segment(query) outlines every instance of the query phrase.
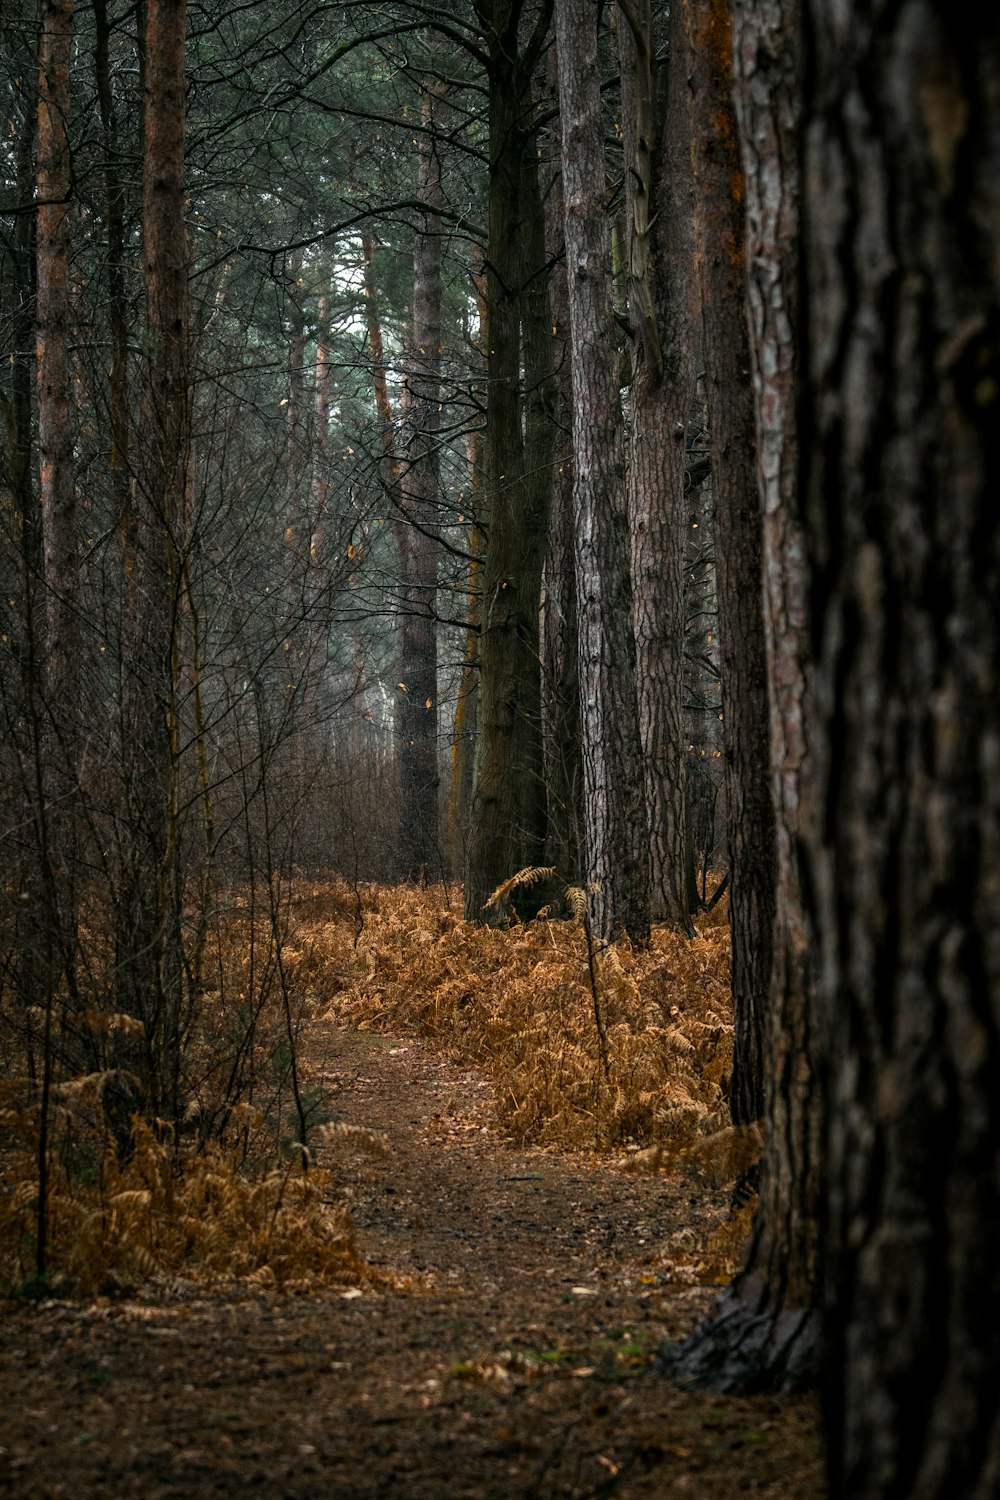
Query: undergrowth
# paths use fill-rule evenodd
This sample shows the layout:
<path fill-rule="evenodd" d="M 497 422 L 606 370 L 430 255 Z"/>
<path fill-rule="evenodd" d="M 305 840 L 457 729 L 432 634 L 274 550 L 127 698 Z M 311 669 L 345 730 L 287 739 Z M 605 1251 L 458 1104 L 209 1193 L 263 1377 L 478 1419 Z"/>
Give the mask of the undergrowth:
<path fill-rule="evenodd" d="M 180 1156 L 145 1123 L 138 1124 L 134 1152 L 126 1165 L 119 1164 L 113 1144 L 105 1140 L 87 1155 L 92 1170 L 81 1173 L 72 1149 L 80 1139 L 79 1125 L 63 1116 L 49 1189 L 50 1235 L 54 1251 L 45 1287 L 35 1287 L 29 1272 L 9 1286 L 83 1293 L 118 1292 L 150 1280 L 168 1291 L 182 1282 L 240 1278 L 257 1287 L 302 1289 L 330 1282 L 344 1286 L 366 1279 L 366 1270 L 356 1251 L 350 1220 L 342 1206 L 328 1201 L 331 1173 L 298 1160 L 249 1174 L 237 1151 L 216 1145 Z M 0 1246 L 7 1271 L 28 1264 L 36 1217 L 34 1158 L 11 1151 L 6 1161 L 4 1220 Z M 4 1111 L 4 1123 L 9 1126 L 11 1111 Z"/>
<path fill-rule="evenodd" d="M 718 1137 L 726 1175 L 754 1144 L 731 1138 L 727 1092 L 733 1053 L 726 902 L 706 914 L 699 936 L 690 939 L 658 926 L 647 950 L 621 943 L 596 954 L 592 987 L 585 930 L 578 920 L 538 920 L 501 929 L 469 925 L 443 888 L 369 887 L 362 892 L 363 922 L 359 933 L 356 907 L 334 889 L 302 886 L 296 893 L 286 961 L 325 1018 L 363 1029 L 424 1035 L 451 1057 L 483 1068 L 494 1079 L 498 1123 L 512 1138 L 550 1146 L 658 1152 L 655 1167 L 685 1162 L 700 1171 L 713 1171 L 712 1153 L 703 1151 L 705 1141 Z"/>
<path fill-rule="evenodd" d="M 373 1277 L 357 1254 L 350 1219 L 338 1195 L 334 1174 L 338 1145 L 384 1152 L 386 1143 L 373 1133 L 330 1123 L 322 1094 L 302 1077 L 298 1054 L 309 1007 L 283 970 L 286 910 L 237 892 L 212 916 L 200 980 L 185 996 L 179 1117 L 165 1122 L 144 1109 L 139 1079 L 122 1063 L 143 1046 L 143 1023 L 113 1010 L 112 959 L 107 920 L 96 903 L 81 925 L 77 994 L 57 994 L 48 1018 L 6 986 L 0 997 L 0 1291 L 116 1292 L 152 1281 L 166 1287 L 188 1281 L 240 1280 L 259 1287 L 301 1288 L 320 1284 L 355 1285 Z M 40 1079 L 47 1045 L 51 1078 L 43 1133 Z M 45 1266 L 38 1273 L 38 1231 L 45 1220 Z"/>
<path fill-rule="evenodd" d="M 47 1112 L 46 1193 L 48 1247 L 45 1284 L 86 1292 L 121 1289 L 148 1280 L 239 1278 L 261 1288 L 353 1284 L 368 1278 L 332 1175 L 338 1143 L 381 1152 L 386 1144 L 371 1132 L 329 1123 L 324 1101 L 297 1060 L 305 1030 L 335 1023 L 397 1035 L 420 1034 L 453 1059 L 482 1068 L 493 1080 L 498 1125 L 511 1139 L 554 1147 L 620 1152 L 634 1171 L 685 1170 L 716 1186 L 737 1178 L 760 1153 L 758 1133 L 729 1128 L 728 1091 L 732 1043 L 725 902 L 706 913 L 695 939 L 656 927 L 648 949 L 622 943 L 596 953 L 581 922 L 583 901 L 562 903 L 568 917 L 495 927 L 469 925 L 446 889 L 313 883 L 299 879 L 283 890 L 280 921 L 236 899 L 215 915 L 206 944 L 202 983 L 189 995 L 184 1046 L 183 1118 L 169 1122 L 133 1115 L 124 1150 L 120 1114 L 134 1096 L 116 1033 L 135 1028 L 134 1018 L 116 1015 L 97 990 L 72 1006 L 64 998 L 52 1019 L 53 1083 Z M 38 1068 L 42 1021 L 6 994 L 0 1018 L 0 1286 L 30 1286 L 38 1212 L 40 1128 Z M 91 969 L 100 973 L 100 942 L 94 940 Z"/>

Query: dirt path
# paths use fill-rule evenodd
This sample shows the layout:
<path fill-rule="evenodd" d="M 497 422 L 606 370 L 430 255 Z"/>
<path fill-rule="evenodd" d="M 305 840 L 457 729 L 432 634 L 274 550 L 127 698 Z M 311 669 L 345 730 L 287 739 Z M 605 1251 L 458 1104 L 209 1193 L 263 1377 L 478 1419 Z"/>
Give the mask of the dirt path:
<path fill-rule="evenodd" d="M 387 1161 L 350 1153 L 338 1165 L 365 1259 L 413 1279 L 413 1290 L 310 1297 L 216 1294 L 175 1299 L 4 1307 L 0 1361 L 0 1494 L 22 1497 L 227 1497 L 248 1494 L 284 1500 L 519 1500 L 616 1495 L 626 1500 L 682 1494 L 712 1500 L 743 1493 L 807 1500 L 823 1495 L 814 1407 L 800 1400 L 724 1399 L 678 1392 L 652 1371 L 651 1350 L 688 1329 L 714 1294 L 694 1283 L 699 1244 L 723 1212 L 699 1191 L 626 1176 L 606 1163 L 510 1147 L 489 1128 L 488 1085 L 414 1043 L 332 1030 L 315 1064 L 333 1090 L 341 1120 L 388 1132 L 394 1151 Z"/>

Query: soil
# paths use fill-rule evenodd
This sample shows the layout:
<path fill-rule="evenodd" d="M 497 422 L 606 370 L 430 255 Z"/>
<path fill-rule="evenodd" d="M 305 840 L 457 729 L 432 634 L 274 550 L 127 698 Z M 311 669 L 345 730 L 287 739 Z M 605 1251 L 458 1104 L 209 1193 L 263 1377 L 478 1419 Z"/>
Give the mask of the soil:
<path fill-rule="evenodd" d="M 338 1177 L 351 1206 L 360 1252 L 377 1273 L 371 1286 L 305 1296 L 192 1287 L 132 1298 L 3 1304 L 0 1352 L 0 1495 L 53 1500 L 258 1496 L 284 1500 L 538 1500 L 680 1496 L 727 1500 L 738 1494 L 816 1500 L 824 1494 L 818 1413 L 810 1398 L 735 1398 L 680 1391 L 656 1371 L 657 1347 L 686 1335 L 714 1298 L 707 1245 L 728 1219 L 728 1199 L 695 1183 L 627 1175 L 618 1161 L 516 1147 L 492 1129 L 488 1082 L 414 1042 L 331 1028 L 311 1062 L 334 1092 L 340 1120 L 387 1132 L 394 1150 L 386 1160 L 358 1153 L 339 1158 Z"/>

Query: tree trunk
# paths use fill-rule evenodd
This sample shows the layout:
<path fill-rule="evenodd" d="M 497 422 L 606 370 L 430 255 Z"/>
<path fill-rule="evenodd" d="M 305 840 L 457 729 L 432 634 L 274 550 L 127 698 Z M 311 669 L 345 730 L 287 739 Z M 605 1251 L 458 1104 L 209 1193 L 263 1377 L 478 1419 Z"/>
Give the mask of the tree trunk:
<path fill-rule="evenodd" d="M 330 425 L 333 360 L 331 348 L 331 319 L 330 294 L 332 274 L 332 251 L 328 240 L 320 253 L 317 268 L 317 328 L 313 403 L 314 421 L 311 451 L 312 462 L 311 505 L 307 543 L 308 556 L 317 564 L 321 563 L 331 485 Z"/>
<path fill-rule="evenodd" d="M 684 647 L 685 436 L 693 382 L 689 291 L 693 261 L 691 237 L 692 194 L 689 179 L 675 165 L 689 154 L 685 73 L 670 64 L 681 48 L 680 10 L 673 8 L 665 90 L 656 76 L 657 41 L 650 0 L 636 0 L 619 23 L 628 241 L 629 314 L 633 341 L 628 464 L 628 501 L 636 644 L 636 677 L 649 827 L 652 915 L 692 935 L 686 887 L 686 742 L 683 719 Z"/>
<path fill-rule="evenodd" d="M 288 391 L 285 409 L 286 426 L 285 511 L 289 524 L 293 528 L 293 544 L 302 545 L 302 538 L 294 536 L 296 524 L 300 526 L 305 509 L 303 487 L 307 464 L 305 364 L 306 328 L 305 309 L 306 293 L 303 283 L 303 257 L 300 251 L 291 255 L 288 271 L 287 309 Z"/>
<path fill-rule="evenodd" d="M 586 838 L 586 864 L 591 926 L 599 940 L 611 942 L 624 934 L 641 943 L 649 937 L 648 839 L 635 687 L 635 663 L 623 457 L 623 433 L 604 208 L 605 171 L 595 12 L 582 0 L 557 0 L 556 19 L 561 114 L 565 237 L 572 348 L 575 525 Z"/>
<path fill-rule="evenodd" d="M 551 490 L 551 472 L 528 474 L 526 465 L 522 379 L 530 390 L 540 378 L 530 363 L 531 339 L 522 340 L 525 277 L 545 279 L 544 264 L 527 267 L 524 248 L 544 243 L 544 229 L 532 221 L 541 211 L 540 195 L 529 190 L 525 175 L 537 171 L 532 119 L 531 79 L 545 28 L 544 12 L 531 41 L 522 46 L 518 36 L 519 5 L 495 0 L 480 10 L 488 24 L 490 55 L 488 94 L 490 145 L 487 271 L 488 326 L 485 479 L 487 514 L 487 549 L 482 575 L 478 733 L 466 875 L 465 910 L 468 920 L 482 920 L 484 906 L 495 888 L 522 868 L 540 865 L 544 854 L 545 794 L 542 742 L 539 616 L 542 572 Z"/>
<path fill-rule="evenodd" d="M 69 291 L 71 162 L 67 126 L 69 103 L 69 70 L 73 39 L 73 0 L 47 0 L 43 7 L 39 73 L 36 262 L 36 360 L 40 503 L 46 597 L 46 670 L 50 718 L 63 743 L 57 753 L 65 777 L 71 776 L 69 739 L 76 733 L 69 701 L 76 681 L 72 661 L 77 643 L 78 567 L 69 340 L 71 315 Z"/>
<path fill-rule="evenodd" d="M 392 514 L 398 514 L 401 503 L 399 489 L 399 467 L 395 438 L 395 417 L 388 391 L 384 344 L 375 271 L 375 241 L 370 229 L 366 226 L 359 230 L 363 256 L 365 311 L 373 391 L 379 439 L 379 467 L 381 484 Z"/>
<path fill-rule="evenodd" d="M 695 240 L 701 273 L 706 380 L 714 497 L 729 867 L 735 1038 L 731 1104 L 735 1124 L 752 1123 L 763 1116 L 776 876 L 776 857 L 769 749 L 770 732 L 763 617 L 761 515 L 755 460 L 753 404 L 745 307 L 743 176 L 732 99 L 732 42 L 728 0 L 683 0 L 690 98 L 692 102 L 691 140 L 696 199 Z"/>
<path fill-rule="evenodd" d="M 182 957 L 178 810 L 179 664 L 179 614 L 191 523 L 190 468 L 192 384 L 187 242 L 184 218 L 185 0 L 147 0 L 144 81 L 143 258 L 146 318 L 142 400 L 142 450 L 138 462 L 135 578 L 126 581 L 125 765 L 128 784 L 129 838 L 118 908 L 117 961 L 120 1008 L 144 1020 L 144 1059 L 128 1059 L 142 1071 L 150 1109 L 167 1118 L 176 1118 L 179 1085 Z"/>
<path fill-rule="evenodd" d="M 550 359 L 554 395 L 551 509 L 543 576 L 542 645 L 542 705 L 545 778 L 547 801 L 545 865 L 553 867 L 564 881 L 582 882 L 583 822 L 577 608 L 573 524 L 573 475 L 571 365 L 568 294 L 564 254 L 564 211 L 559 137 L 557 130 L 547 133 L 542 161 L 546 259 L 551 268 L 549 279 Z M 554 49 L 548 55 L 547 82 L 550 95 L 558 92 L 557 64 Z"/>
<path fill-rule="evenodd" d="M 797 316 L 797 143 L 800 105 L 794 13 L 782 0 L 738 0 L 734 7 L 735 94 L 745 176 L 750 347 L 753 365 L 759 485 L 763 508 L 765 622 L 767 637 L 778 869 L 765 1097 L 767 1122 L 758 1204 L 746 1267 L 681 1352 L 679 1368 L 687 1381 L 727 1391 L 790 1389 L 811 1383 L 817 1375 L 819 1334 L 818 1227 L 821 1107 L 817 1030 L 798 862 L 808 709 L 804 549 L 797 502 L 797 444 L 794 406 Z"/>
<path fill-rule="evenodd" d="M 804 332 L 803 505 L 816 659 L 805 870 L 817 946 L 829 1092 L 825 1141 L 826 1413 L 833 1497 L 986 1500 L 1000 1492 L 1000 1214 L 998 1060 L 1000 1056 L 1000 615 L 1000 444 L 1000 32 L 995 11 L 908 0 L 887 10 L 812 0 L 805 8 Z"/>
<path fill-rule="evenodd" d="M 428 131 L 440 110 L 441 85 L 434 85 L 423 95 L 422 122 L 425 128 L 418 138 L 418 198 L 429 207 L 415 241 L 414 262 L 412 347 L 409 354 L 409 439 L 402 488 L 402 511 L 396 531 L 400 543 L 401 615 L 398 630 L 396 704 L 396 730 L 400 769 L 400 811 L 398 874 L 404 879 L 439 878 L 442 872 L 439 820 L 437 606 L 438 527 L 440 494 L 439 427 L 441 347 L 441 285 L 442 245 L 440 217 L 433 211 L 444 206 L 438 143 Z"/>
<path fill-rule="evenodd" d="M 556 267 L 552 278 L 561 290 L 551 303 L 557 355 L 557 445 L 554 457 L 553 497 L 544 569 L 544 597 L 542 622 L 544 763 L 547 800 L 546 848 L 545 863 L 566 880 L 582 881 L 583 820 L 577 606 L 573 514 L 572 400 L 571 396 L 568 312 L 563 267 Z"/>
<path fill-rule="evenodd" d="M 121 151 L 117 130 L 109 49 L 111 30 L 107 10 L 107 0 L 94 0 L 95 32 L 95 83 L 100 113 L 104 159 L 104 209 L 107 238 L 107 311 L 111 342 L 111 354 L 108 379 L 111 447 L 110 465 L 112 474 L 114 515 L 119 531 L 128 524 L 129 500 L 129 412 L 128 387 L 129 309 L 125 270 L 125 231 L 126 189 L 122 174 Z"/>
<path fill-rule="evenodd" d="M 41 546 L 32 479 L 32 389 L 34 382 L 36 254 L 35 214 L 25 213 L 16 218 L 9 244 L 10 272 L 0 284 L 0 302 L 10 333 L 10 395 L 0 403 L 4 420 L 3 480 L 13 499 L 18 519 L 26 571 L 23 587 L 27 587 L 28 577 L 41 573 Z M 39 59 L 35 56 L 20 69 L 24 83 L 23 92 L 11 103 L 10 112 L 15 200 L 25 204 L 31 201 L 36 185 L 35 143 L 37 134 L 38 112 L 34 88 L 34 66 Z"/>
<path fill-rule="evenodd" d="M 467 543 L 469 550 L 465 588 L 465 612 L 468 629 L 463 649 L 463 664 L 457 695 L 452 734 L 446 841 L 450 873 L 461 879 L 465 869 L 465 840 L 468 832 L 472 787 L 473 762 L 478 712 L 479 640 L 482 558 L 484 546 L 481 525 L 483 446 L 481 431 L 466 432 L 465 445 L 469 478 Z"/>
<path fill-rule="evenodd" d="M 40 860 L 46 876 L 46 918 L 53 928 L 45 940 L 59 955 L 50 966 L 49 985 L 65 973 L 71 994 L 75 992 L 76 898 L 74 887 L 78 835 L 80 739 L 79 660 L 80 594 L 72 387 L 69 346 L 71 324 L 70 269 L 72 171 L 68 128 L 74 13 L 72 0 L 46 0 L 41 16 L 37 144 L 36 303 L 36 363 L 40 515 L 45 606 L 45 627 L 42 681 L 44 718 L 35 753 L 44 762 L 37 767 L 46 806 L 37 812 L 47 845 Z"/>

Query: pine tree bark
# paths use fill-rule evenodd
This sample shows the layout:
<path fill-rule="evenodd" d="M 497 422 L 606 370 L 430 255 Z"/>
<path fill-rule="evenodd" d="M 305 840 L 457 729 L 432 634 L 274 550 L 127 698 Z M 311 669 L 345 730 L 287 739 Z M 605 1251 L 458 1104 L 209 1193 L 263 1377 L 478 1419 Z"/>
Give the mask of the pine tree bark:
<path fill-rule="evenodd" d="M 70 335 L 71 330 L 70 257 L 72 227 L 72 167 L 68 130 L 74 18 L 73 0 L 46 0 L 41 13 L 37 139 L 36 310 L 36 376 L 39 474 L 38 495 L 45 608 L 44 650 L 41 674 L 43 716 L 34 755 L 41 758 L 37 826 L 46 846 L 40 853 L 45 889 L 49 986 L 65 974 L 71 994 L 75 994 L 76 906 L 74 880 L 77 857 L 81 734 L 78 661 L 80 590 Z"/>
<path fill-rule="evenodd" d="M 452 733 L 446 844 L 450 873 L 461 879 L 465 869 L 464 842 L 468 832 L 472 787 L 473 760 L 478 712 L 480 589 L 484 537 L 481 530 L 482 498 L 483 444 L 481 431 L 473 430 L 466 433 L 465 444 L 468 473 L 468 514 L 467 543 L 469 554 L 465 584 L 465 614 L 468 628 L 463 650 L 463 665 L 457 694 Z"/>
<path fill-rule="evenodd" d="M 998 1060 L 1000 1056 L 1000 619 L 996 610 L 1000 578 L 1000 30 L 994 10 L 909 0 L 888 9 L 812 0 L 805 6 L 804 313 L 803 506 L 816 660 L 805 870 L 817 946 L 828 1081 L 825 1146 L 826 1414 L 832 1497 L 986 1500 L 1000 1492 L 1000 1214 Z"/>
<path fill-rule="evenodd" d="M 129 304 L 126 275 L 126 212 L 128 193 L 124 179 L 122 146 L 119 140 L 110 57 L 111 24 L 106 0 L 94 0 L 95 43 L 94 48 L 95 85 L 100 115 L 104 164 L 104 212 L 107 240 L 107 315 L 111 346 L 107 388 L 111 444 L 110 462 L 114 517 L 122 550 L 131 557 L 135 540 L 130 537 L 130 423 L 128 381 L 129 335 Z"/>
<path fill-rule="evenodd" d="M 333 248 L 328 240 L 319 253 L 316 270 L 316 333 L 313 408 L 314 421 L 311 448 L 312 467 L 308 549 L 311 556 L 318 558 L 322 550 L 331 484 L 330 418 L 332 401 L 334 358 L 332 348 L 331 311 L 331 287 L 333 275 Z"/>
<path fill-rule="evenodd" d="M 682 1352 L 680 1367 L 688 1381 L 727 1391 L 790 1389 L 810 1384 L 817 1377 L 820 1311 L 818 1232 L 822 1110 L 816 1013 L 798 857 L 806 767 L 806 730 L 809 714 L 805 557 L 797 494 L 796 374 L 798 213 L 797 143 L 801 108 L 795 11 L 783 0 L 737 0 L 733 8 L 735 91 L 746 192 L 746 251 L 759 484 L 763 515 L 765 620 L 776 819 L 778 877 L 765 1082 L 766 1126 L 759 1198 L 746 1267 Z"/>
<path fill-rule="evenodd" d="M 625 934 L 639 943 L 648 939 L 650 922 L 648 837 L 635 686 L 635 661 L 623 452 L 623 428 L 603 205 L 605 174 L 595 11 L 582 0 L 557 0 L 556 11 L 568 295 L 571 322 L 576 552 L 587 875 L 591 928 L 599 940 L 610 942 Z"/>
<path fill-rule="evenodd" d="M 636 678 L 649 828 L 652 915 L 682 932 L 693 934 L 686 889 L 686 743 L 683 718 L 684 646 L 685 434 L 693 384 L 689 292 L 693 261 L 691 184 L 675 164 L 689 155 L 686 77 L 673 61 L 681 52 L 680 10 L 671 11 L 666 87 L 657 75 L 657 39 L 650 0 L 628 0 L 619 26 L 628 244 L 629 313 L 633 344 L 627 477 L 636 645 Z"/>
<path fill-rule="evenodd" d="M 728 0 L 683 0 L 689 92 L 692 103 L 691 138 L 696 201 L 695 240 L 701 276 L 706 382 L 715 506 L 715 548 L 718 593 L 735 1028 L 731 1104 L 735 1124 L 752 1123 L 763 1116 L 776 876 L 776 854 L 769 750 L 770 732 L 763 616 L 761 515 L 755 461 L 753 401 L 745 307 L 743 176 L 732 99 L 732 41 Z"/>
<path fill-rule="evenodd" d="M 553 495 L 544 569 L 543 638 L 543 721 L 547 818 L 545 863 L 567 881 L 580 882 L 583 820 L 577 608 L 573 516 L 572 402 L 570 381 L 569 317 L 564 266 L 553 267 L 551 307 L 556 378 L 556 447 L 553 457 Z M 559 211 L 558 244 L 562 242 L 562 187 L 547 195 L 547 211 Z"/>
<path fill-rule="evenodd" d="M 439 878 L 442 872 L 439 820 L 437 629 L 436 625 L 440 464 L 438 444 L 440 398 L 442 237 L 438 211 L 444 205 L 438 144 L 429 132 L 439 108 L 440 85 L 425 91 L 421 117 L 425 128 L 418 140 L 418 198 L 429 207 L 416 237 L 414 260 L 412 347 L 409 352 L 409 438 L 401 490 L 402 510 L 396 532 L 400 544 L 401 614 L 398 631 L 396 724 L 401 796 L 397 873 L 405 880 Z"/>
<path fill-rule="evenodd" d="M 552 499 L 543 576 L 542 649 L 542 701 L 545 778 L 547 805 L 545 862 L 566 882 L 582 882 L 582 760 L 578 660 L 578 615 L 574 558 L 571 360 L 568 294 L 564 253 L 564 210 L 558 129 L 545 136 L 543 195 L 545 226 L 545 257 L 551 268 L 549 279 L 554 442 L 552 454 Z M 548 55 L 547 84 L 550 97 L 558 93 L 557 62 L 554 47 Z"/>
<path fill-rule="evenodd" d="M 0 290 L 0 301 L 10 332 L 10 396 L 0 401 L 4 421 L 3 480 L 13 499 L 21 534 L 25 576 L 22 587 L 27 588 L 28 578 L 41 574 L 41 548 L 32 474 L 34 451 L 32 439 L 32 388 L 35 383 L 35 292 L 37 273 L 35 258 L 35 214 L 19 215 L 9 243 L 10 271 Z M 10 112 L 15 196 L 17 202 L 28 203 L 37 184 L 35 152 L 38 118 L 30 64 L 25 69 L 25 90 L 17 105 L 13 103 Z"/>
<path fill-rule="evenodd" d="M 363 253 L 365 313 L 374 400 L 379 440 L 379 468 L 382 487 L 392 514 L 398 514 L 401 503 L 399 488 L 399 464 L 395 439 L 395 416 L 389 394 L 377 284 L 375 274 L 375 241 L 370 228 L 363 225 L 359 235 Z"/>
<path fill-rule="evenodd" d="M 480 921 L 492 891 L 520 869 L 540 865 L 544 856 L 546 806 L 541 718 L 540 628 L 541 582 L 551 494 L 551 466 L 529 473 L 526 451 L 524 390 L 535 391 L 546 377 L 531 363 L 539 342 L 523 324 L 546 287 L 546 263 L 531 264 L 537 245 L 544 244 L 541 199 L 530 178 L 537 173 L 531 82 L 549 22 L 544 6 L 528 41 L 519 38 L 522 8 L 518 0 L 489 0 L 478 7 L 489 42 L 488 106 L 490 143 L 487 270 L 488 330 L 485 452 L 486 554 L 482 572 L 477 741 L 465 884 L 465 918 Z M 528 303 L 524 295 L 527 282 L 533 285 Z"/>
<path fill-rule="evenodd" d="M 71 219 L 71 163 L 67 126 L 69 107 L 69 71 L 73 40 L 73 0 L 47 0 L 43 7 L 40 52 L 37 149 L 36 310 L 36 360 L 40 504 L 46 601 L 46 670 L 50 717 L 64 743 L 58 754 L 66 775 L 71 775 L 66 738 L 75 732 L 70 702 L 75 682 L 73 660 L 78 602 L 78 560 L 69 343 L 71 320 L 69 288 Z"/>
<path fill-rule="evenodd" d="M 177 1118 L 181 1035 L 182 943 L 178 801 L 180 612 L 190 539 L 192 379 L 188 277 L 189 261 L 184 212 L 185 60 L 186 0 L 147 0 L 144 45 L 143 273 L 146 315 L 141 410 L 142 451 L 137 458 L 135 553 L 125 561 L 135 571 L 126 580 L 125 669 L 123 686 L 124 754 L 130 845 L 125 852 L 117 910 L 117 971 L 120 1009 L 143 1020 L 145 1031 L 140 1058 L 123 1046 L 123 1058 L 142 1077 L 148 1108 L 165 1118 Z"/>

